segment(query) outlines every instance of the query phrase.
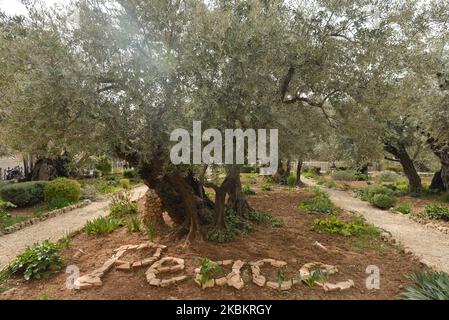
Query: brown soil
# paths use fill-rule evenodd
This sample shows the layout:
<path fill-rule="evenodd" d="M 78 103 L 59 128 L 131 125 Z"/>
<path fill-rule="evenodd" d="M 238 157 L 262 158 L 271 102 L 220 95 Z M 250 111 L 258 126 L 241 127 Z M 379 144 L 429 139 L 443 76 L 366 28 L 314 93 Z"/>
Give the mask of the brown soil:
<path fill-rule="evenodd" d="M 159 237 L 154 241 L 168 246 L 162 256 L 174 256 L 186 259 L 186 273 L 189 278 L 183 283 L 165 288 L 152 287 L 146 282 L 145 275 L 146 267 L 129 272 L 111 270 L 103 279 L 103 286 L 83 291 L 66 290 L 65 283 L 69 274 L 61 272 L 47 280 L 26 282 L 21 279 L 14 279 L 12 285 L 14 289 L 0 295 L 0 299 L 39 299 L 44 297 L 52 299 L 248 299 L 395 299 L 404 286 L 409 283 L 407 276 L 422 269 L 422 265 L 399 249 L 384 242 L 379 246 L 371 246 L 369 241 L 361 246 L 354 241 L 340 236 L 334 236 L 313 231 L 311 225 L 316 216 L 309 216 L 297 208 L 298 203 L 310 195 L 305 191 L 299 191 L 275 186 L 272 192 L 257 191 L 257 195 L 250 197 L 251 204 L 256 208 L 270 213 L 284 221 L 287 226 L 277 229 L 265 224 L 256 225 L 250 234 L 236 238 L 233 242 L 226 244 L 218 244 L 207 242 L 197 242 L 187 249 L 182 248 L 164 237 L 171 229 L 159 230 Z M 249 262 L 267 258 L 287 261 L 287 276 L 293 278 L 303 264 L 315 261 L 338 266 L 340 272 L 329 278 L 331 282 L 352 279 L 356 286 L 346 291 L 325 293 L 320 287 L 309 288 L 302 283 L 286 293 L 268 288 L 260 288 L 251 282 L 251 272 L 247 263 L 241 271 L 246 286 L 240 291 L 227 287 L 218 287 L 202 290 L 194 281 L 194 269 L 199 265 L 195 257 L 206 257 L 213 260 L 239 259 Z M 147 240 L 143 234 L 128 234 L 125 227 L 106 237 L 90 237 L 82 233 L 75 235 L 70 244 L 70 249 L 64 251 L 65 265 L 77 265 L 83 275 L 99 267 L 113 255 L 113 250 L 125 244 L 140 244 Z M 380 267 L 381 277 L 380 290 L 369 290 L 365 288 L 366 268 L 371 265 Z M 263 271 L 270 280 L 275 280 L 275 273 L 264 267 Z M 326 252 L 313 246 L 316 240 L 328 248 Z M 80 249 L 86 252 L 80 257 L 74 259 L 74 255 Z M 172 277 L 168 273 L 160 277 Z"/>

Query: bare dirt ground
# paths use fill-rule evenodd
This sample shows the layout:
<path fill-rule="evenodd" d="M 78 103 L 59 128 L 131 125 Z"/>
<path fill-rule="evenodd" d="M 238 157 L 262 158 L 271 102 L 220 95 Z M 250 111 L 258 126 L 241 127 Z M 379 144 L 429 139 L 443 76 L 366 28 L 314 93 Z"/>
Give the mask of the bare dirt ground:
<path fill-rule="evenodd" d="M 107 199 L 95 202 L 85 207 L 71 211 L 48 220 L 46 220 L 18 231 L 12 234 L 6 235 L 0 237 L 0 269 L 5 266 L 28 246 L 41 241 L 46 240 L 57 241 L 66 235 L 79 230 L 84 226 L 87 221 L 102 216 L 107 215 L 109 211 L 108 207 L 110 200 Z M 148 189 L 146 186 L 140 186 L 132 190 L 132 196 L 134 200 L 141 198 Z"/>
<path fill-rule="evenodd" d="M 257 188 L 257 195 L 249 197 L 250 202 L 256 209 L 271 213 L 275 217 L 283 220 L 286 226 L 282 228 L 274 228 L 267 224 L 254 225 L 254 229 L 251 233 L 237 237 L 234 241 L 226 244 L 219 244 L 208 242 L 197 242 L 185 250 L 165 237 L 172 230 L 167 227 L 158 231 L 158 237 L 153 241 L 169 246 L 162 255 L 184 258 L 186 262 L 186 270 L 180 273 L 188 275 L 188 279 L 182 283 L 164 288 L 150 286 L 145 278 L 146 267 L 130 271 L 111 270 L 103 279 L 103 286 L 81 291 L 68 290 L 65 285 L 68 274 L 61 272 L 47 280 L 26 282 L 17 278 L 12 283 L 12 290 L 0 295 L 0 299 L 39 299 L 44 297 L 51 299 L 236 299 L 396 299 L 403 287 L 409 283 L 408 276 L 422 269 L 422 264 L 399 248 L 380 240 L 375 246 L 371 243 L 357 243 L 349 238 L 319 233 L 312 229 L 312 222 L 318 216 L 311 216 L 298 209 L 296 205 L 312 194 L 304 190 L 299 191 L 275 186 L 271 192 L 264 192 Z M 328 279 L 335 282 L 352 279 L 356 286 L 346 291 L 326 293 L 319 287 L 310 288 L 303 284 L 299 284 L 289 291 L 283 292 L 265 287 L 261 288 L 252 283 L 250 269 L 247 264 L 242 269 L 245 285 L 242 290 L 226 287 L 218 287 L 202 290 L 194 281 L 194 269 L 200 265 L 195 257 L 206 257 L 213 260 L 240 259 L 246 262 L 267 258 L 283 260 L 288 263 L 287 275 L 293 278 L 303 264 L 315 261 L 338 266 L 339 272 Z M 89 237 L 83 233 L 77 234 L 70 243 L 70 249 L 64 251 L 65 265 L 76 265 L 83 275 L 102 265 L 113 254 L 113 250 L 125 244 L 139 244 L 148 240 L 143 234 L 130 234 L 123 228 L 106 237 Z M 369 265 L 377 265 L 380 269 L 381 282 L 379 290 L 367 290 L 365 283 L 367 277 L 366 270 Z M 316 240 L 328 248 L 327 252 L 313 246 Z M 86 253 L 77 258 L 73 255 L 80 249 Z"/>
<path fill-rule="evenodd" d="M 423 263 L 432 268 L 449 273 L 449 235 L 445 234 L 433 229 L 427 228 L 405 216 L 374 208 L 368 203 L 355 198 L 347 192 L 338 190 L 326 189 L 335 205 L 345 210 L 357 212 L 363 215 L 372 224 L 387 231 L 407 249 L 411 251 L 420 258 Z M 316 185 L 312 180 L 303 178 L 304 182 L 310 185 Z"/>

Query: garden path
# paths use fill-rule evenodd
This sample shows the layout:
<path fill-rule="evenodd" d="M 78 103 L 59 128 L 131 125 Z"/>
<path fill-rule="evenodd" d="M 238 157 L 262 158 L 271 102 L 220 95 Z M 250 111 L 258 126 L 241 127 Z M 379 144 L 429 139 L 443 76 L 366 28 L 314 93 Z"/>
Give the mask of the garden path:
<path fill-rule="evenodd" d="M 110 198 L 93 202 L 87 206 L 77 209 L 71 211 L 20 230 L 14 233 L 6 235 L 0 237 L 0 269 L 5 266 L 28 246 L 44 240 L 57 241 L 64 237 L 66 234 L 81 230 L 88 220 L 92 220 L 98 217 L 107 215 L 109 211 Z M 138 186 L 131 190 L 132 200 L 137 200 L 144 196 L 148 188 L 143 186 Z"/>
<path fill-rule="evenodd" d="M 443 271 L 449 274 L 449 235 L 443 233 L 432 228 L 428 228 L 410 219 L 406 216 L 378 209 L 373 207 L 368 203 L 354 197 L 349 192 L 320 187 L 330 195 L 330 198 L 335 205 L 347 211 L 356 212 L 364 216 L 368 222 L 386 231 L 407 250 L 411 251 L 419 258 L 422 263 L 439 271 Z M 316 182 L 301 176 L 301 180 L 310 186 L 317 186 Z"/>

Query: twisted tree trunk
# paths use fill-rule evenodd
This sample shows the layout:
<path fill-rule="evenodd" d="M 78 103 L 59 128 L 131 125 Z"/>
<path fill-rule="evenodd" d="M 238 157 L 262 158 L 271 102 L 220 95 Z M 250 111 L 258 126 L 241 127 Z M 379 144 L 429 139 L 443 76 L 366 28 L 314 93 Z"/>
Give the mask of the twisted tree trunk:
<path fill-rule="evenodd" d="M 245 195 L 242 190 L 242 186 L 240 176 L 240 166 L 234 166 L 229 169 L 228 176 L 230 180 L 230 184 L 228 193 L 229 195 L 227 203 L 227 206 L 231 209 L 238 215 L 243 217 L 247 217 L 250 212 L 255 211 L 250 205 L 246 199 Z"/>
<path fill-rule="evenodd" d="M 303 161 L 302 159 L 298 159 L 298 161 L 296 171 L 296 181 L 295 185 L 299 187 L 303 186 L 304 184 L 301 180 L 301 175 L 302 171 Z"/>
<path fill-rule="evenodd" d="M 395 157 L 397 161 L 401 163 L 404 172 L 409 182 L 409 192 L 416 194 L 422 194 L 423 190 L 421 179 L 417 172 L 413 162 L 406 149 L 403 145 L 394 146 L 389 144 L 385 144 L 384 149 Z"/>

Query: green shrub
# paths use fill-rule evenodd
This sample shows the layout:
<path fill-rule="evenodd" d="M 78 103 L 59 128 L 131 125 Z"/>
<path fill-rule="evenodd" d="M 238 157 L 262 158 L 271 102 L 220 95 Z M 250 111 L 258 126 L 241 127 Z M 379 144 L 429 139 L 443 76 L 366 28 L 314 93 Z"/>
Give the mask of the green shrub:
<path fill-rule="evenodd" d="M 346 170 L 344 171 L 337 171 L 333 172 L 332 177 L 333 180 L 340 181 L 355 181 L 357 180 L 356 176 L 356 172 L 353 170 Z"/>
<path fill-rule="evenodd" d="M 410 204 L 406 203 L 401 203 L 403 204 L 399 204 L 393 208 L 393 211 L 395 211 L 399 212 L 403 214 L 410 214 L 411 212 L 411 208 Z"/>
<path fill-rule="evenodd" d="M 259 211 L 251 211 L 248 217 L 250 221 L 257 223 L 265 222 L 270 224 L 273 228 L 279 228 L 284 226 L 285 225 L 283 221 L 274 217 L 270 214 L 265 212 Z"/>
<path fill-rule="evenodd" d="M 413 283 L 413 286 L 407 286 L 404 291 L 400 296 L 403 300 L 449 300 L 449 277 L 446 273 L 442 272 L 433 272 L 423 271 L 425 272 L 418 273 L 411 276 L 410 279 Z"/>
<path fill-rule="evenodd" d="M 127 190 L 131 189 L 132 187 L 131 183 L 129 179 L 120 179 L 119 182 L 120 187 Z"/>
<path fill-rule="evenodd" d="M 225 243 L 229 242 L 233 240 L 235 235 L 229 228 L 225 229 L 211 228 L 208 232 L 206 237 L 208 241 L 216 242 L 221 243 Z"/>
<path fill-rule="evenodd" d="M 314 229 L 326 232 L 326 233 L 333 234 L 341 235 L 346 237 L 367 235 L 374 236 L 378 236 L 380 233 L 378 229 L 374 226 L 367 224 L 362 217 L 358 216 L 353 216 L 350 222 L 345 222 L 339 219 L 335 215 L 323 220 L 314 220 L 313 225 Z"/>
<path fill-rule="evenodd" d="M 425 208 L 425 213 L 428 217 L 432 219 L 436 219 L 449 220 L 449 209 L 448 207 L 436 204 L 430 204 L 432 205 L 427 205 Z"/>
<path fill-rule="evenodd" d="M 270 184 L 266 183 L 265 183 L 261 185 L 261 189 L 264 191 L 271 191 L 272 189 Z"/>
<path fill-rule="evenodd" d="M 110 174 L 112 170 L 112 163 L 107 157 L 103 156 L 97 159 L 97 164 L 96 162 L 95 168 L 102 173 L 103 176 Z"/>
<path fill-rule="evenodd" d="M 138 208 L 137 204 L 131 201 L 131 195 L 126 192 L 120 192 L 113 195 L 110 206 L 110 212 L 112 217 L 117 218 L 123 218 L 128 216 L 138 214 Z"/>
<path fill-rule="evenodd" d="M 242 235 L 247 234 L 253 229 L 251 222 L 239 216 L 232 210 L 227 210 L 226 221 L 227 229 L 222 229 L 214 228 L 210 229 L 206 236 L 207 240 L 222 243 L 229 242 L 233 240 L 236 235 Z"/>
<path fill-rule="evenodd" d="M 287 179 L 287 185 L 291 187 L 295 187 L 297 178 L 298 177 L 294 174 L 290 174 Z"/>
<path fill-rule="evenodd" d="M 319 185 L 325 185 L 327 182 L 327 180 L 321 177 L 315 177 L 315 182 Z"/>
<path fill-rule="evenodd" d="M 94 201 L 98 199 L 98 194 L 97 190 L 94 185 L 86 184 L 85 186 L 81 188 L 80 195 L 80 199 L 83 200 L 89 200 Z"/>
<path fill-rule="evenodd" d="M 55 180 L 50 182 L 49 182 L 44 191 L 45 200 L 50 208 L 59 208 L 78 202 L 80 198 L 80 184 L 75 180 L 64 178 L 59 178 Z"/>
<path fill-rule="evenodd" d="M 134 179 L 138 177 L 137 173 L 135 169 L 125 169 L 123 173 L 123 177 L 132 180 L 130 179 Z"/>
<path fill-rule="evenodd" d="M 395 182 L 401 179 L 401 175 L 393 171 L 381 171 L 377 176 L 378 179 L 383 182 Z"/>
<path fill-rule="evenodd" d="M 105 177 L 105 180 L 109 182 L 117 182 L 119 179 L 119 177 L 114 175 L 109 175 Z"/>
<path fill-rule="evenodd" d="M 370 185 L 363 188 L 361 188 L 354 190 L 355 195 L 361 199 L 361 200 L 366 201 L 372 202 L 373 197 L 378 194 L 386 195 L 392 197 L 394 196 L 394 192 L 392 190 L 385 186 L 379 185 Z"/>
<path fill-rule="evenodd" d="M 40 203 L 44 201 L 44 191 L 48 183 L 49 182 L 43 181 L 38 181 L 34 182 L 12 183 L 6 185 L 0 189 L 0 198 L 8 202 L 12 203 L 18 207 L 26 207 L 34 205 Z"/>
<path fill-rule="evenodd" d="M 337 184 L 333 181 L 329 181 L 326 183 L 326 187 L 332 189 L 333 189 L 337 188 Z"/>
<path fill-rule="evenodd" d="M 358 181 L 367 181 L 369 180 L 369 176 L 366 174 L 364 174 L 360 172 L 356 171 L 354 175 L 357 182 Z"/>
<path fill-rule="evenodd" d="M 212 261 L 206 258 L 199 258 L 200 264 L 199 281 L 201 285 L 203 285 L 213 278 L 219 273 L 223 271 L 222 267 L 215 262 Z"/>
<path fill-rule="evenodd" d="M 9 268 L 12 274 L 23 273 L 25 280 L 46 278 L 50 275 L 61 270 L 62 264 L 62 259 L 59 252 L 60 248 L 58 244 L 52 243 L 47 240 L 41 243 L 37 243 L 27 249 L 21 254 L 17 256 L 11 264 Z"/>
<path fill-rule="evenodd" d="M 111 217 L 100 217 L 90 221 L 88 221 L 84 227 L 84 231 L 89 235 L 106 235 L 111 233 L 118 228 L 124 225 L 122 220 Z"/>
<path fill-rule="evenodd" d="M 389 195 L 383 194 L 375 194 L 372 198 L 370 202 L 370 203 L 376 207 L 384 210 L 389 209 L 394 206 L 396 201 L 394 197 Z"/>
<path fill-rule="evenodd" d="M 305 200 L 299 204 L 298 208 L 305 210 L 309 214 L 333 214 L 339 212 L 338 208 L 334 207 L 334 206 L 326 193 L 321 193 L 311 198 Z"/>
<path fill-rule="evenodd" d="M 242 192 L 246 195 L 254 195 L 257 193 L 248 185 L 244 185 L 242 188 Z"/>

